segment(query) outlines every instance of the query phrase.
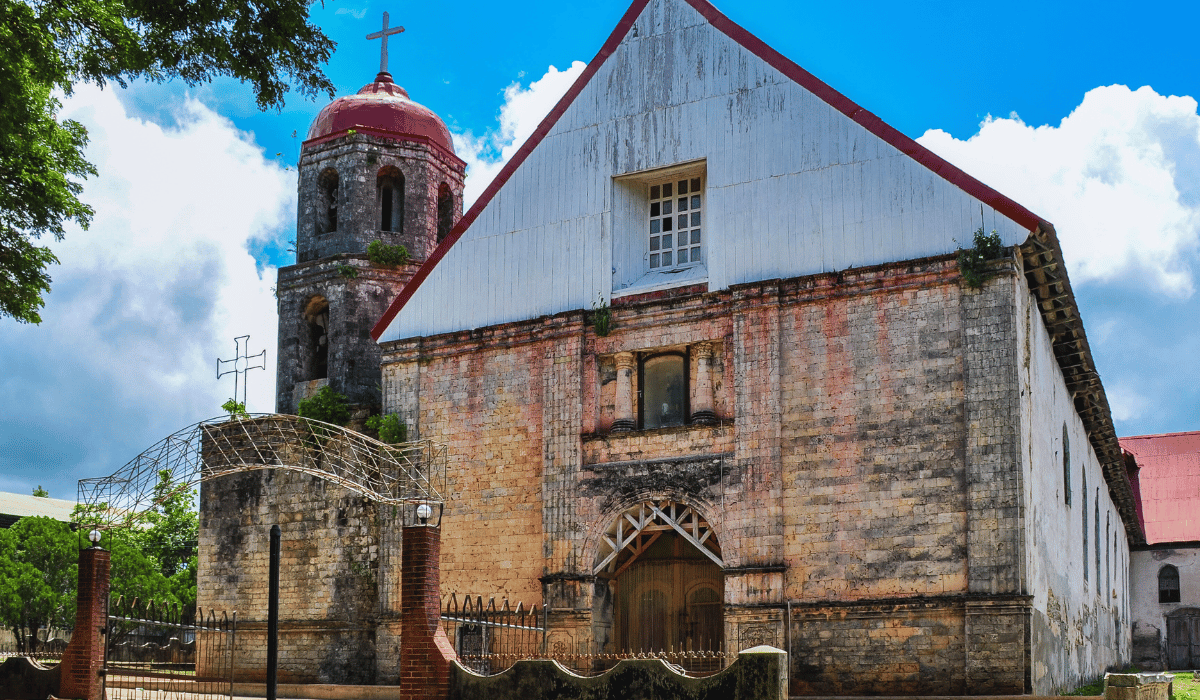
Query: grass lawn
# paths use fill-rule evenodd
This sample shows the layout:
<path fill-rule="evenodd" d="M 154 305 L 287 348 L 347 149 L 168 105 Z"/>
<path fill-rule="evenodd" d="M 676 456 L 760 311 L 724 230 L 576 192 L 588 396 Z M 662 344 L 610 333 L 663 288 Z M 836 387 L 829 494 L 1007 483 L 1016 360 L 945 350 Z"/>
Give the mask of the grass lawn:
<path fill-rule="evenodd" d="M 1200 700 L 1200 681 L 1196 680 L 1194 672 L 1168 672 L 1174 675 L 1173 689 L 1174 693 L 1173 700 Z M 1083 686 L 1071 692 L 1063 694 L 1069 696 L 1102 696 L 1104 691 L 1104 681 L 1101 679 L 1091 684 Z"/>

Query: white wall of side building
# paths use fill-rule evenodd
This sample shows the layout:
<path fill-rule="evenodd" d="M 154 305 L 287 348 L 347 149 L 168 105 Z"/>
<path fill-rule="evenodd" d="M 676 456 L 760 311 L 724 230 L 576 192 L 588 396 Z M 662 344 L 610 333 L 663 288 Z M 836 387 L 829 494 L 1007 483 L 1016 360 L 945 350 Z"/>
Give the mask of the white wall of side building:
<path fill-rule="evenodd" d="M 1026 509 L 1027 592 L 1033 596 L 1032 641 L 1033 658 L 1032 681 L 1034 694 L 1052 694 L 1073 689 L 1101 675 L 1105 670 L 1128 665 L 1131 656 L 1129 572 L 1129 548 L 1125 528 L 1105 482 L 1098 459 L 1075 407 L 1052 349 L 1051 340 L 1031 293 L 1024 288 L 1018 296 L 1022 301 L 1018 336 L 1022 344 L 1020 378 L 1023 404 L 1022 417 L 1027 442 L 1022 448 Z M 1070 451 L 1070 504 L 1067 503 L 1063 463 L 1063 434 L 1065 425 Z M 1096 571 L 1096 514 L 1099 518 L 1100 565 Z M 1087 525 L 1086 548 L 1083 527 L 1085 508 Z"/>
<path fill-rule="evenodd" d="M 1200 616 L 1200 543 L 1158 545 L 1132 552 L 1131 561 L 1132 610 L 1134 655 L 1132 663 L 1144 670 L 1165 670 L 1168 666 L 1168 639 L 1167 616 L 1173 612 L 1195 608 Z M 1168 564 L 1178 569 L 1180 589 L 1180 602 L 1159 603 L 1159 573 Z"/>

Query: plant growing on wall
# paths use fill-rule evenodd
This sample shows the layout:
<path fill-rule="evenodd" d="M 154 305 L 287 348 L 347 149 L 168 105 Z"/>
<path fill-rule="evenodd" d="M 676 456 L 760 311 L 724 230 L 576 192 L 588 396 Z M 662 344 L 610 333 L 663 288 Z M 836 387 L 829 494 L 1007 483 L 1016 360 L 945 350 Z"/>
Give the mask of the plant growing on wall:
<path fill-rule="evenodd" d="M 965 249 L 960 247 L 957 251 L 957 263 L 964 280 L 969 287 L 977 289 L 991 276 L 987 272 L 987 263 L 1002 256 L 1004 250 L 998 233 L 994 230 L 989 234 L 985 234 L 982 226 L 974 232 L 973 247 Z"/>
<path fill-rule="evenodd" d="M 407 426 L 395 413 L 384 416 L 372 416 L 367 419 L 366 428 L 377 431 L 381 442 L 392 444 L 407 442 Z"/>
<path fill-rule="evenodd" d="M 319 391 L 311 397 L 301 400 L 298 406 L 298 414 L 303 417 L 343 426 L 349 422 L 350 412 L 346 397 L 326 385 L 321 387 Z"/>
<path fill-rule="evenodd" d="M 354 267 L 350 265 L 339 265 L 337 268 L 337 273 L 342 277 L 352 279 L 358 277 L 358 270 Z"/>
<path fill-rule="evenodd" d="M 392 245 L 386 244 L 378 240 L 370 242 L 367 249 L 368 259 L 375 264 L 387 266 L 397 266 L 408 262 L 409 258 L 408 250 L 402 245 Z"/>
<path fill-rule="evenodd" d="M 238 402 L 232 398 L 222 404 L 221 409 L 229 413 L 229 414 L 232 419 L 239 419 L 246 418 L 249 416 L 244 403 Z"/>
<path fill-rule="evenodd" d="M 604 299 L 601 294 L 594 303 L 591 318 L 596 334 L 602 337 L 608 336 L 612 328 L 612 315 L 611 308 Z"/>

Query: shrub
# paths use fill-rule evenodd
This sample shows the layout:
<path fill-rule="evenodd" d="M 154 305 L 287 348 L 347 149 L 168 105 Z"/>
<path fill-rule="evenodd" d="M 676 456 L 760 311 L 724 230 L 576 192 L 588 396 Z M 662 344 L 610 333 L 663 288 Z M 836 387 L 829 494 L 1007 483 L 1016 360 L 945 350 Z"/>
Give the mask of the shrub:
<path fill-rule="evenodd" d="M 298 414 L 303 417 L 343 426 L 349 422 L 350 412 L 346 397 L 326 385 L 321 387 L 317 393 L 310 397 L 299 402 L 298 409 Z"/>
<path fill-rule="evenodd" d="M 973 247 L 967 249 L 959 248 L 957 261 L 960 272 L 969 287 L 979 289 L 989 276 L 986 272 L 988 261 L 1000 258 L 1004 251 L 999 234 L 994 230 L 987 235 L 981 227 L 974 232 Z"/>
<path fill-rule="evenodd" d="M 370 242 L 367 249 L 368 259 L 375 264 L 389 266 L 395 266 L 403 264 L 407 262 L 409 258 L 409 254 L 403 245 L 392 245 L 386 244 L 378 240 Z"/>
<path fill-rule="evenodd" d="M 400 421 L 398 415 L 390 414 L 386 416 L 372 416 L 366 420 L 366 428 L 378 431 L 380 441 L 391 444 L 407 442 L 407 425 Z"/>

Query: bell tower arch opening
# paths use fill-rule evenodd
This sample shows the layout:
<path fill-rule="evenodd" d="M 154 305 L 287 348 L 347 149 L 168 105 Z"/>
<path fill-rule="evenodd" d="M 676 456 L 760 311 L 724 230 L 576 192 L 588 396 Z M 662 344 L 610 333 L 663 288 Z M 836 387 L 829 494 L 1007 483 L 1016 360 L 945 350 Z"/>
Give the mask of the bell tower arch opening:
<path fill-rule="evenodd" d="M 304 308 L 302 315 L 307 331 L 304 338 L 302 364 L 305 370 L 306 380 L 323 379 L 328 378 L 329 322 L 329 302 L 324 296 L 316 295 L 309 299 Z"/>
<path fill-rule="evenodd" d="M 397 166 L 387 166 L 380 170 L 377 176 L 377 192 L 379 207 L 379 230 L 386 232 L 404 233 L 405 178 Z"/>
<path fill-rule="evenodd" d="M 609 585 L 612 605 L 596 612 L 600 626 L 611 627 L 609 651 L 621 654 L 657 651 L 686 651 L 717 652 L 723 648 L 724 565 L 718 540 L 706 519 L 691 506 L 668 500 L 654 500 L 641 503 L 621 513 L 603 535 L 594 574 Z M 720 669 L 719 659 L 699 658 L 684 661 L 689 671 L 706 671 Z"/>

